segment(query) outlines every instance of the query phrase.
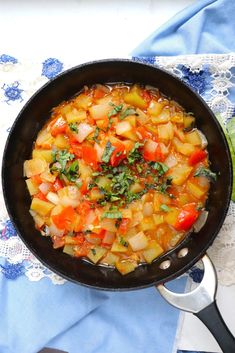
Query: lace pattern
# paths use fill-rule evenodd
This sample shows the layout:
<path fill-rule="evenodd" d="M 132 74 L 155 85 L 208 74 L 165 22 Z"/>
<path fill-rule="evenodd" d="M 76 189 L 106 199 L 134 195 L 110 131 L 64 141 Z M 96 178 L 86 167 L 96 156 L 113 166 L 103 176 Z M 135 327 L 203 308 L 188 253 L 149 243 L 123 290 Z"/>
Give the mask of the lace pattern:
<path fill-rule="evenodd" d="M 162 57 L 132 58 L 137 61 L 154 64 L 167 70 L 182 79 L 205 99 L 213 111 L 220 114 L 225 124 L 235 113 L 235 94 L 233 97 L 235 82 L 235 54 L 227 55 L 193 55 L 173 57 Z M 22 62 L 18 59 L 3 53 L 0 57 L 0 108 L 2 118 L 0 124 L 1 134 L 0 151 L 3 151 L 7 136 L 17 114 L 30 96 L 48 80 L 53 78 L 63 70 L 78 64 L 77 62 L 66 64 L 55 58 L 48 58 L 39 63 Z M 24 274 L 31 281 L 38 281 L 44 278 L 48 278 L 55 284 L 62 284 L 66 281 L 47 269 L 33 256 L 20 239 L 8 218 L 3 199 L 1 189 L 0 192 L 0 272 L 8 279 L 14 279 Z M 224 285 L 230 285 L 235 284 L 235 203 L 231 202 L 228 214 L 219 235 L 208 252 L 217 269 L 219 282 Z M 189 275 L 196 282 L 200 282 L 203 274 L 199 264 L 189 271 Z"/>

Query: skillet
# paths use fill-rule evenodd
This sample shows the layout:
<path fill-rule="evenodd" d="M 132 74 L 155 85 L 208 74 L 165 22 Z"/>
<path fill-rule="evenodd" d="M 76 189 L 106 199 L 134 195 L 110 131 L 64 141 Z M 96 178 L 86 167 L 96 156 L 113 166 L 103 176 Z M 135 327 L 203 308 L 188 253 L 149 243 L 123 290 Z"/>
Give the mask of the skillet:
<path fill-rule="evenodd" d="M 205 275 L 196 296 L 199 292 L 199 306 L 195 308 L 189 307 L 187 300 L 185 305 L 181 303 L 185 295 L 175 295 L 167 290 L 162 284 L 177 277 L 186 271 L 202 258 L 220 230 L 226 215 L 230 202 L 232 179 L 232 165 L 229 151 L 225 136 L 213 113 L 201 98 L 179 79 L 156 67 L 129 60 L 113 59 L 92 62 L 77 66 L 63 73 L 42 87 L 27 103 L 19 114 L 10 132 L 4 151 L 2 169 L 2 178 L 3 192 L 8 212 L 20 237 L 35 256 L 46 266 L 56 273 L 69 280 L 93 288 L 107 290 L 130 290 L 139 289 L 158 284 L 161 294 L 172 304 L 182 309 L 194 312 L 199 318 L 203 320 L 216 337 L 224 352 L 229 353 L 235 352 L 235 341 L 222 319 L 215 304 L 214 299 L 216 288 L 216 274 L 208 257 L 204 256 Z M 97 83 L 116 83 L 119 82 L 147 84 L 158 88 L 164 94 L 175 100 L 185 108 L 196 116 L 197 127 L 204 133 L 208 141 L 208 149 L 212 171 L 219 173 L 218 181 L 211 186 L 207 204 L 208 218 L 203 228 L 197 233 L 192 233 L 173 249 L 160 257 L 150 265 L 139 266 L 135 271 L 125 276 L 121 276 L 114 268 L 93 265 L 82 259 L 76 259 L 69 256 L 60 251 L 53 249 L 49 239 L 41 236 L 39 232 L 35 229 L 33 220 L 29 213 L 30 199 L 23 176 L 23 164 L 25 160 L 30 158 L 33 144 L 39 131 L 50 116 L 51 109 L 79 92 L 86 85 L 91 85 Z M 209 299 L 204 300 L 203 295 L 207 290 L 208 283 Z M 212 324 L 217 322 L 216 330 Z"/>

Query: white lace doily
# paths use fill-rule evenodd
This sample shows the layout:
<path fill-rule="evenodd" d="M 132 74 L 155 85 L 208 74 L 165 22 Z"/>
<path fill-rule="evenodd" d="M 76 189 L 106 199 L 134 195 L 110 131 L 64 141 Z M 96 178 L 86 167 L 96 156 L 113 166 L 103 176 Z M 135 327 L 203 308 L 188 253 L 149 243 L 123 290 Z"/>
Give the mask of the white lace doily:
<path fill-rule="evenodd" d="M 234 87 L 235 75 L 235 54 L 227 55 L 195 55 L 172 57 L 142 58 L 134 58 L 134 60 L 157 64 L 181 78 L 195 90 L 202 95 L 214 112 L 220 114 L 225 124 L 234 115 L 235 91 Z M 63 63 L 55 58 L 50 58 L 38 63 L 24 62 L 3 53 L 0 57 L 0 110 L 1 116 L 0 127 L 1 131 L 0 150 L 2 152 L 10 128 L 19 111 L 32 94 L 48 80 L 54 77 L 63 70 L 78 64 L 78 62 L 70 63 Z M 6 260 L 5 264 L 0 265 L 0 271 L 9 279 L 24 274 L 31 281 L 37 281 L 43 278 L 50 278 L 54 284 L 63 284 L 65 280 L 45 268 L 30 252 L 15 233 L 11 223 L 8 218 L 1 192 L 0 197 L 0 224 L 1 228 L 0 245 L 0 258 Z M 235 203 L 231 202 L 228 214 L 221 230 L 213 245 L 208 252 L 217 269 L 219 282 L 224 285 L 235 284 Z"/>

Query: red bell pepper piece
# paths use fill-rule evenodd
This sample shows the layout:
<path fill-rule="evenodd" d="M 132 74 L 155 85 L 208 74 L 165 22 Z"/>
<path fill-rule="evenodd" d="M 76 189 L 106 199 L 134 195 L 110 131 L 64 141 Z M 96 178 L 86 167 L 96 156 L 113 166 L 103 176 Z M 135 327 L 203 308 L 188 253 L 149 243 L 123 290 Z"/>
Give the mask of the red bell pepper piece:
<path fill-rule="evenodd" d="M 189 165 L 193 166 L 198 163 L 204 160 L 207 156 L 207 152 L 204 150 L 197 150 L 193 152 L 191 156 L 190 156 L 188 161 Z"/>
<path fill-rule="evenodd" d="M 90 165 L 95 169 L 97 169 L 97 163 L 98 161 L 97 152 L 95 148 L 91 146 L 86 145 L 82 145 L 82 158 L 85 162 L 86 163 Z"/>
<path fill-rule="evenodd" d="M 164 160 L 164 156 L 161 150 L 160 144 L 155 141 L 148 139 L 145 144 L 144 147 L 144 149 L 143 156 L 146 161 L 152 161 L 154 162 L 158 161 L 162 161 Z"/>
<path fill-rule="evenodd" d="M 199 212 L 196 210 L 195 205 L 196 204 L 186 204 L 188 205 L 184 205 L 181 211 L 178 216 L 176 223 L 174 227 L 178 230 L 181 230 L 186 231 L 190 229 L 197 219 L 199 215 Z"/>
<path fill-rule="evenodd" d="M 72 153 L 78 158 L 82 158 L 82 145 L 80 143 L 76 142 L 71 142 L 70 144 L 71 146 L 70 153 Z"/>
<path fill-rule="evenodd" d="M 126 158 L 125 148 L 124 144 L 117 142 L 111 144 L 115 147 L 115 149 L 112 154 L 110 160 L 110 164 L 114 167 L 115 167 L 120 164 L 121 161 L 125 158 Z"/>
<path fill-rule="evenodd" d="M 61 180 L 58 178 L 57 177 L 53 185 L 54 189 L 56 192 L 62 188 L 63 188 L 63 184 Z"/>
<path fill-rule="evenodd" d="M 34 198 L 37 198 L 43 201 L 47 201 L 48 203 L 48 201 L 45 195 L 40 191 L 38 193 L 34 195 Z"/>
<path fill-rule="evenodd" d="M 72 206 L 68 206 L 64 208 L 59 214 L 51 216 L 53 222 L 57 228 L 62 229 L 68 229 L 71 224 L 73 223 L 76 216 L 76 213 Z"/>

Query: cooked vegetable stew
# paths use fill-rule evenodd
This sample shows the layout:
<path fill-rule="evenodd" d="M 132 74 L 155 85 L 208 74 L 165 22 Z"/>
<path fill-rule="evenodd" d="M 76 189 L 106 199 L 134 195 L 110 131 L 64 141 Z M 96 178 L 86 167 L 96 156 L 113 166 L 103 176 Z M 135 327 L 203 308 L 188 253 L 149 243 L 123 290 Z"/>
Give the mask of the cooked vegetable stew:
<path fill-rule="evenodd" d="M 55 249 L 62 248 L 64 253 L 77 257 L 83 257 L 95 263 L 113 266 L 123 275 L 133 271 L 140 263 L 150 263 L 159 256 L 177 245 L 192 229 L 199 230 L 206 221 L 205 203 L 207 198 L 210 182 L 216 180 L 216 174 L 209 169 L 206 137 L 195 126 L 195 118 L 191 113 L 187 113 L 178 103 L 166 97 L 154 87 L 124 84 L 104 85 L 98 84 L 89 88 L 85 87 L 79 95 L 53 109 L 50 120 L 38 134 L 32 153 L 32 159 L 25 161 L 24 166 L 27 187 L 32 198 L 30 212 L 37 228 L 43 236 L 50 236 Z"/>

